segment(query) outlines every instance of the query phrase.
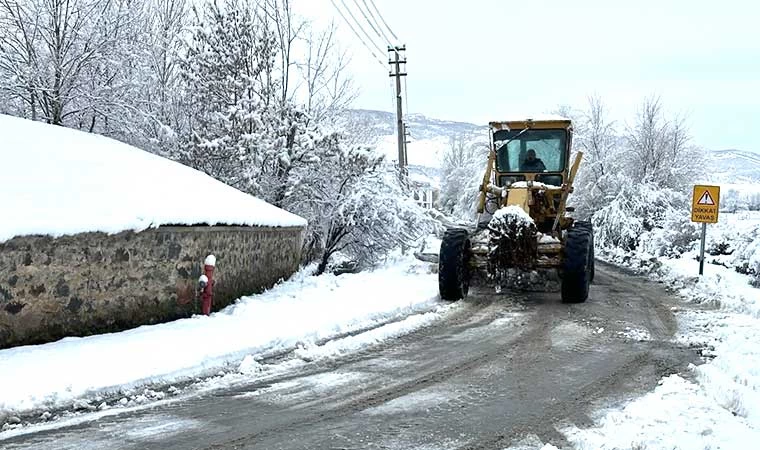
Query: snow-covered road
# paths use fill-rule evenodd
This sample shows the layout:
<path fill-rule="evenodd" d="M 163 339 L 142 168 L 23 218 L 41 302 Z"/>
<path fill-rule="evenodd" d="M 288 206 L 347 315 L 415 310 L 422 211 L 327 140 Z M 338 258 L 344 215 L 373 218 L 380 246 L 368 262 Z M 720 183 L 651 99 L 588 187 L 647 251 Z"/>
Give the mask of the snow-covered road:
<path fill-rule="evenodd" d="M 600 410 L 593 415 L 593 426 L 569 425 L 560 428 L 575 449 L 604 449 L 627 448 L 660 449 L 756 448 L 760 438 L 760 310 L 760 289 L 750 286 L 748 277 L 720 265 L 706 264 L 704 277 L 698 277 L 698 264 L 693 251 L 675 259 L 661 258 L 662 267 L 650 275 L 652 280 L 660 282 L 679 293 L 685 301 L 675 309 L 679 325 L 676 342 L 683 346 L 698 349 L 704 364 L 692 365 L 685 371 L 665 377 L 653 391 L 642 397 Z"/>
<path fill-rule="evenodd" d="M 570 444 L 555 430 L 558 422 L 584 423 L 600 406 L 651 390 L 662 376 L 686 370 L 690 362 L 699 362 L 695 352 L 672 343 L 676 325 L 668 298 L 659 287 L 607 267 L 600 267 L 589 303 L 564 306 L 556 293 L 521 295 L 495 295 L 489 291 L 474 292 L 469 300 L 449 306 L 444 313 L 420 313 L 367 332 L 326 341 L 320 346 L 302 346 L 293 353 L 301 356 L 278 363 L 280 371 L 247 357 L 234 372 L 214 377 L 196 387 L 195 395 L 171 397 L 152 404 L 150 408 L 126 408 L 67 418 L 48 425 L 12 430 L 0 435 L 0 444 L 10 449 L 251 448 L 470 448 L 503 449 L 533 435 L 533 442 L 549 442 L 562 447 Z M 435 276 L 421 275 L 435 289 Z M 379 289 L 393 289 L 389 277 Z M 204 394 L 204 385 L 215 390 Z"/>
<path fill-rule="evenodd" d="M 0 351 L 0 420 L 6 431 L 18 427 L 15 418 L 53 414 L 57 411 L 105 409 L 142 403 L 174 395 L 178 389 L 169 386 L 223 373 L 228 376 L 257 372 L 258 361 L 293 351 L 302 359 L 308 360 L 338 354 L 363 343 L 342 341 L 342 346 L 317 344 L 393 322 L 398 324 L 382 328 L 385 334 L 393 335 L 425 325 L 435 319 L 447 307 L 439 303 L 437 296 L 437 276 L 431 273 L 428 265 L 404 257 L 377 271 L 357 274 L 312 276 L 305 270 L 263 294 L 243 298 L 221 312 L 158 325 L 146 326 L 118 333 L 78 338 L 69 338 L 43 345 L 19 347 Z M 374 335 L 376 341 L 385 335 Z"/>
<path fill-rule="evenodd" d="M 561 305 L 556 294 L 493 295 L 481 290 L 464 303 L 440 304 L 436 294 L 437 280 L 427 264 L 400 259 L 377 271 L 358 275 L 312 277 L 303 271 L 265 294 L 249 297 L 219 314 L 123 332 L 0 352 L 0 401 L 17 408 L 0 413 L 6 429 L 0 433 L 0 447 L 41 449 L 235 447 L 314 448 L 333 444 L 351 447 L 432 448 L 636 448 L 660 449 L 749 448 L 760 438 L 760 371 L 758 289 L 748 286 L 747 278 L 723 266 L 707 265 L 704 278 L 694 276 L 698 264 L 688 255 L 664 263 L 651 279 L 632 277 L 603 263 L 588 304 Z M 298 440 L 285 440 L 294 424 L 298 424 Z M 667 295 L 664 287 L 677 291 L 682 298 Z M 199 336 L 218 336 L 214 341 Z"/>

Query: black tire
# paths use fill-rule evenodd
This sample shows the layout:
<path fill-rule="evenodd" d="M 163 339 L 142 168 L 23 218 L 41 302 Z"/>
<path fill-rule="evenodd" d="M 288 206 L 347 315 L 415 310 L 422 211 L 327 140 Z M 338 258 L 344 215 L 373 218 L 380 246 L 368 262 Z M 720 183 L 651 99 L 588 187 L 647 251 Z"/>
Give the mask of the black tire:
<path fill-rule="evenodd" d="M 562 266 L 562 301 L 566 303 L 581 303 L 586 301 L 588 297 L 592 271 L 592 236 L 591 232 L 583 227 L 576 226 L 569 229 L 567 232 L 563 263 Z"/>
<path fill-rule="evenodd" d="M 467 231 L 463 229 L 450 229 L 445 232 L 441 245 L 439 256 L 439 268 L 438 272 L 439 280 L 439 290 L 440 296 L 443 300 L 454 301 L 465 298 L 469 290 L 470 274 L 469 268 L 470 252 L 470 241 Z"/>
<path fill-rule="evenodd" d="M 595 271 L 595 259 L 594 240 L 594 236 L 593 227 L 590 221 L 578 221 L 573 224 L 577 228 L 582 228 L 587 230 L 590 234 L 591 239 L 590 244 L 591 248 L 590 259 L 590 283 L 594 283 Z"/>

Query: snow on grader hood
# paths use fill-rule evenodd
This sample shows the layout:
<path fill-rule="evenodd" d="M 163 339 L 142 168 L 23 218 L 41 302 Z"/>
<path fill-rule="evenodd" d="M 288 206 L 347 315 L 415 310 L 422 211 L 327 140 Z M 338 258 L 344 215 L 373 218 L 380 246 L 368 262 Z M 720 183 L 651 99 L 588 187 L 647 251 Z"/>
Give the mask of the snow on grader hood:
<path fill-rule="evenodd" d="M 569 194 L 573 192 L 573 183 L 582 158 L 582 153 L 578 152 L 573 162 L 569 164 L 572 139 L 572 124 L 570 120 L 554 116 L 537 119 L 524 119 L 489 123 L 490 151 L 481 187 L 478 207 L 479 219 L 474 233 L 458 227 L 447 230 L 442 241 L 439 257 L 439 288 L 441 297 L 446 300 L 457 300 L 466 297 L 471 282 L 484 281 L 500 287 L 509 272 L 514 270 L 557 269 L 561 278 L 561 293 L 563 302 L 583 302 L 588 298 L 589 286 L 594 276 L 593 230 L 589 222 L 576 221 L 566 215 L 573 210 L 566 206 Z"/>

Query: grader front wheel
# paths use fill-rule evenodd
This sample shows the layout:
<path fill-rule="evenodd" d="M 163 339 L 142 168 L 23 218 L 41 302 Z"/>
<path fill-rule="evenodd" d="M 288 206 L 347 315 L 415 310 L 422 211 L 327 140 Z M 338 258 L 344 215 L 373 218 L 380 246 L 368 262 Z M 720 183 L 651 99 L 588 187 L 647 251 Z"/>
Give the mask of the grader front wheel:
<path fill-rule="evenodd" d="M 594 235 L 592 223 L 589 221 L 576 221 L 573 226 L 576 228 L 582 228 L 586 230 L 590 233 L 590 271 L 590 275 L 589 279 L 590 283 L 594 283 L 595 267 L 594 240 Z"/>
<path fill-rule="evenodd" d="M 465 298 L 469 290 L 470 274 L 469 268 L 470 252 L 470 241 L 467 231 L 463 229 L 451 229 L 446 231 L 442 240 L 439 256 L 439 289 L 440 295 L 443 300 L 454 301 Z"/>
<path fill-rule="evenodd" d="M 566 303 L 581 303 L 587 300 L 589 292 L 589 286 L 593 277 L 593 231 L 585 227 L 573 227 L 568 230 L 562 267 L 562 301 Z"/>

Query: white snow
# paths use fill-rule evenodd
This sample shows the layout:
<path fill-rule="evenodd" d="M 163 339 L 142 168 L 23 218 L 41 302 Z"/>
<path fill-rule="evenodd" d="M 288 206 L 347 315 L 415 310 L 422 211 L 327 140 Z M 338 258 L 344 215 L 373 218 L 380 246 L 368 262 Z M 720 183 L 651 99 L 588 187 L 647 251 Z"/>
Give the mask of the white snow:
<path fill-rule="evenodd" d="M 440 188 L 440 181 L 424 174 L 411 172 L 409 175 L 409 180 L 420 185 L 438 189 Z"/>
<path fill-rule="evenodd" d="M 423 412 L 434 408 L 450 400 L 459 393 L 443 389 L 438 386 L 435 386 L 423 389 L 398 397 L 374 407 L 366 409 L 361 413 L 369 415 L 385 415 L 408 414 Z"/>
<path fill-rule="evenodd" d="M 618 332 L 618 334 L 630 340 L 642 342 L 643 341 L 647 341 L 651 340 L 651 335 L 648 330 L 626 327 L 624 331 Z"/>
<path fill-rule="evenodd" d="M 438 319 L 442 310 L 446 309 L 445 306 L 436 309 L 436 311 L 413 315 L 398 322 L 390 323 L 373 330 L 354 336 L 330 341 L 323 345 L 317 345 L 311 342 L 307 342 L 297 347 L 293 354 L 306 361 L 337 357 L 350 352 L 396 337 L 400 336 L 427 325 Z"/>
<path fill-rule="evenodd" d="M 690 311 L 678 314 L 682 329 L 678 341 L 686 345 L 708 346 L 703 354 L 716 357 L 703 365 L 690 367 L 686 374 L 675 374 L 663 379 L 654 391 L 621 407 L 601 412 L 596 419 L 596 427 L 582 430 L 572 426 L 562 430 L 577 449 L 643 448 L 660 449 L 753 448 L 760 437 L 760 350 L 757 346 L 760 336 L 760 320 L 746 315 L 711 311 Z"/>
<path fill-rule="evenodd" d="M 3 163 L 0 173 L 0 184 L 3 188 L 3 219 L 0 223 L 0 242 L 22 235 L 40 234 L 56 236 L 96 231 L 114 233 L 172 224 L 214 224 L 273 226 L 305 226 L 305 220 L 237 190 L 193 169 L 105 137 L 0 114 L 0 159 Z"/>
<path fill-rule="evenodd" d="M 682 296 L 686 302 L 707 305 L 712 308 L 677 308 L 676 313 L 680 328 L 676 341 L 685 346 L 701 349 L 705 363 L 698 366 L 691 365 L 685 373 L 671 375 L 662 379 L 654 391 L 624 405 L 599 412 L 595 418 L 595 427 L 581 429 L 571 425 L 562 430 L 574 447 L 581 449 L 645 448 L 659 449 L 754 448 L 760 439 L 760 327 L 760 290 L 749 285 L 750 277 L 736 272 L 731 268 L 705 263 L 704 275 L 700 278 L 694 250 L 676 258 L 660 258 L 661 268 L 650 275 L 653 280 L 663 282 Z M 718 233 L 721 227 L 751 230 L 755 224 L 746 216 L 737 224 L 737 216 L 721 214 L 721 226 L 708 228 L 708 235 Z M 646 340 L 651 338 L 646 330 L 627 329 L 622 335 L 633 340 Z M 725 262 L 729 255 L 722 258 L 708 256 L 707 261 Z M 734 249 L 742 244 L 733 243 Z M 748 239 L 740 233 L 739 238 Z"/>
<path fill-rule="evenodd" d="M 525 181 L 518 181 L 510 184 L 509 188 L 527 188 L 530 186 L 534 187 L 534 188 L 546 190 L 547 189 L 560 189 L 560 187 L 558 186 L 551 185 L 540 182 L 532 181 L 531 182 Z"/>
<path fill-rule="evenodd" d="M 683 258 L 664 260 L 667 270 L 662 278 L 683 296 L 695 302 L 704 303 L 716 306 L 728 311 L 748 314 L 760 319 L 760 290 L 752 287 L 749 283 L 749 278 L 728 268 L 711 264 L 705 264 L 703 277 L 698 277 L 699 263 L 686 254 Z"/>
<path fill-rule="evenodd" d="M 518 206 L 514 205 L 510 205 L 506 207 L 501 208 L 494 213 L 492 220 L 503 221 L 506 223 L 516 223 L 526 225 L 530 225 L 534 223 L 533 220 L 528 213 Z"/>
<path fill-rule="evenodd" d="M 407 145 L 407 164 L 432 168 L 440 168 L 444 152 L 451 146 L 449 138 L 445 136 L 438 136 L 438 137 L 427 139 L 412 139 Z M 395 135 L 386 135 L 377 144 L 377 151 L 385 155 L 387 161 L 398 161 L 398 154 L 397 139 Z"/>
<path fill-rule="evenodd" d="M 560 243 L 561 241 L 557 238 L 547 234 L 539 233 L 538 237 L 537 239 L 539 244 L 547 244 Z"/>
<path fill-rule="evenodd" d="M 311 359 L 334 356 L 427 325 L 445 310 L 438 302 L 437 275 L 430 273 L 429 266 L 408 257 L 374 271 L 355 274 L 312 276 L 305 270 L 296 274 L 291 279 L 262 294 L 243 298 L 224 310 L 209 316 L 198 316 L 169 323 L 142 327 L 118 333 L 78 338 L 68 338 L 44 345 L 19 347 L 0 351 L 0 411 L 27 411 L 35 409 L 65 407 L 80 398 L 113 394 L 155 383 L 171 383 L 202 375 L 221 373 L 218 378 L 234 381 L 234 375 L 260 372 L 257 359 L 262 356 L 295 350 L 296 356 Z M 352 335 L 372 327 L 380 327 L 368 332 Z"/>
<path fill-rule="evenodd" d="M 688 381 L 678 375 L 672 375 L 663 379 L 654 391 L 618 410 L 609 411 L 597 420 L 598 426 L 587 431 L 571 427 L 562 431 L 576 448 L 586 450 L 627 448 L 654 449 L 696 449 L 719 448 L 732 449 L 751 448 L 760 437 L 760 433 L 747 425 L 744 420 L 733 415 L 729 410 L 722 408 L 696 384 Z"/>

